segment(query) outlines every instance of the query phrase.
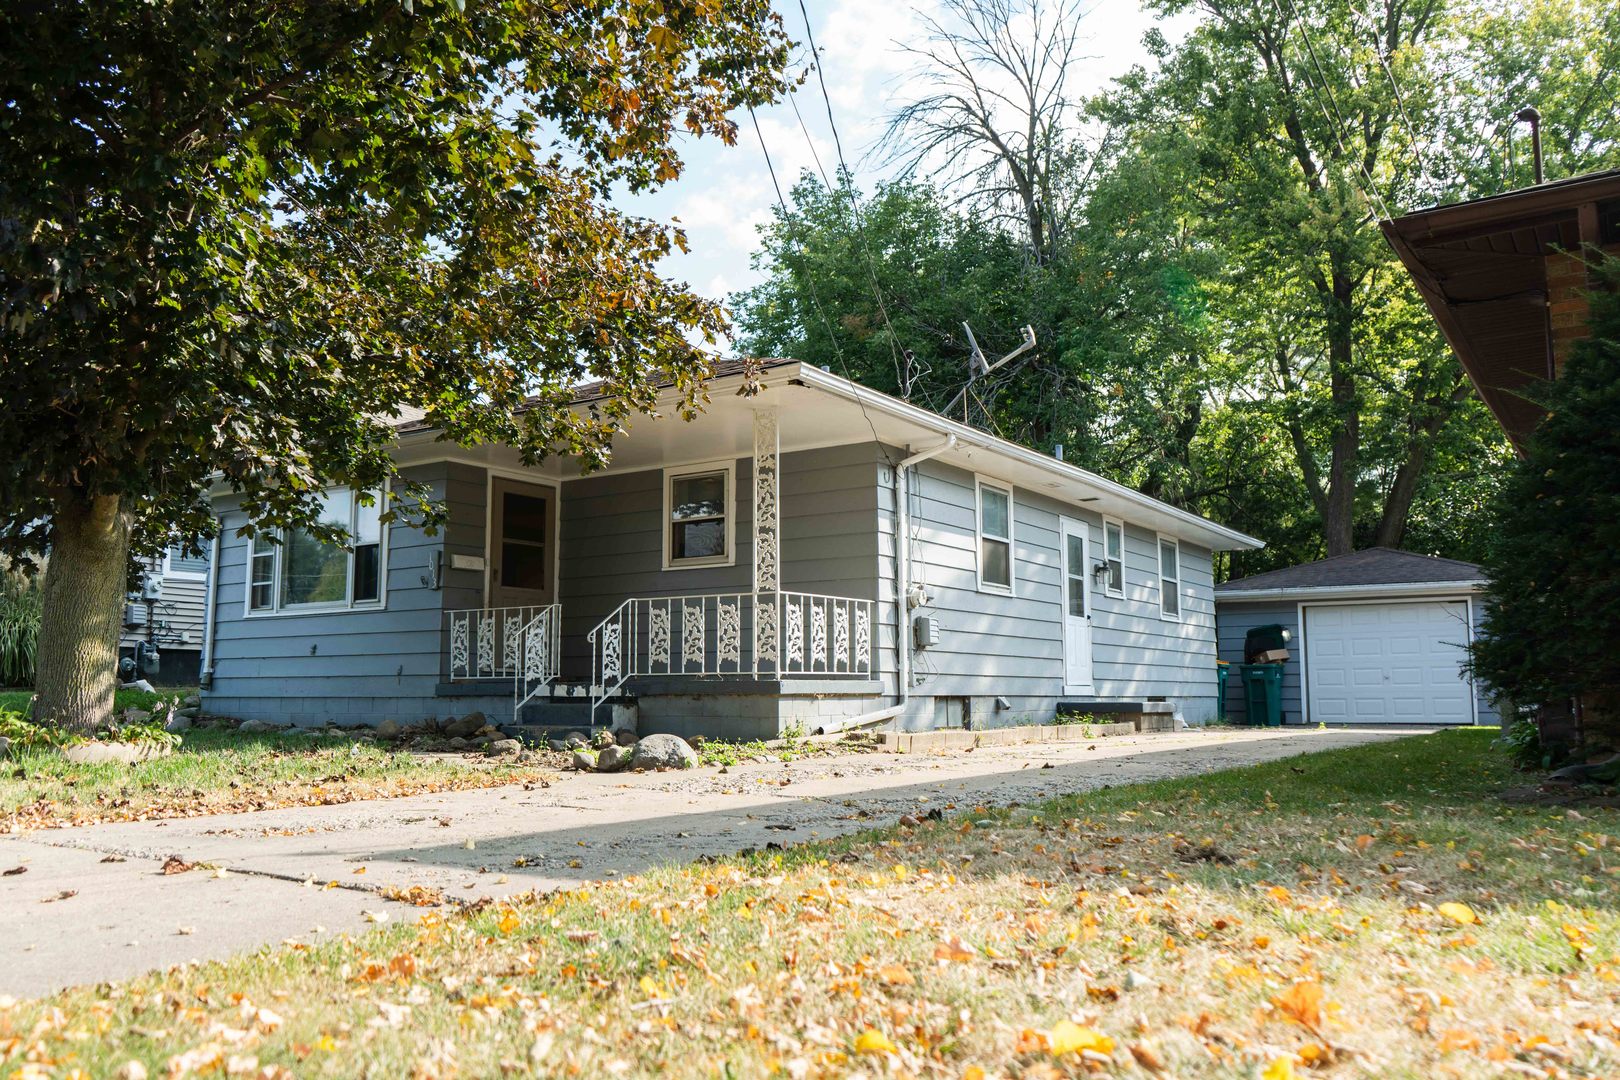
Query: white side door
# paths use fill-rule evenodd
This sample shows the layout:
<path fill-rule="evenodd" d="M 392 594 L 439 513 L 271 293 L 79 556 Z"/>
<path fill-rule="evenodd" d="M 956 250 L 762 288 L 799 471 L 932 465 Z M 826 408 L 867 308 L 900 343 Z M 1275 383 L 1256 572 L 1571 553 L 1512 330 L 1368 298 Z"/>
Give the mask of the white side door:
<path fill-rule="evenodd" d="M 1092 638 L 1089 543 L 1086 525 L 1081 522 L 1063 518 L 1062 524 L 1065 684 L 1067 691 L 1091 692 L 1093 687 L 1092 654 Z"/>

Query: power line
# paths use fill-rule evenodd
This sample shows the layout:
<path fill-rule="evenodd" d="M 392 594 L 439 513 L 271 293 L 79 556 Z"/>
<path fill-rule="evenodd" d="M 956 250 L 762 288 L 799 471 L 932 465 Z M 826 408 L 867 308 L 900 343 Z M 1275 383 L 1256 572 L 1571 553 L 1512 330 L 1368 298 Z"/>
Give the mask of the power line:
<path fill-rule="evenodd" d="M 806 269 L 805 278 L 812 304 L 827 330 L 832 347 L 845 379 L 853 385 L 857 385 L 851 375 L 835 328 L 822 305 L 813 276 L 803 258 L 805 251 L 791 231 L 791 217 L 767 146 L 753 106 L 749 105 L 748 110 L 782 213 L 784 226 L 789 228 L 788 241 L 799 248 L 801 263 Z M 872 434 L 879 451 L 890 465 L 894 464 L 858 392 L 855 400 Z"/>
<path fill-rule="evenodd" d="M 1311 79 L 1309 71 L 1304 72 L 1307 86 L 1332 131 L 1334 141 L 1345 159 L 1350 160 L 1366 181 L 1365 187 L 1352 171 L 1352 178 L 1375 217 L 1387 220 L 1392 217 L 1387 206 L 1377 192 L 1376 185 L 1364 164 L 1345 147 L 1340 129 L 1349 128 L 1332 93 L 1308 30 L 1293 1 L 1289 0 L 1289 5 L 1299 29 L 1311 63 L 1320 78 L 1322 93 L 1318 93 L 1316 82 Z M 1280 0 L 1273 0 L 1273 5 L 1284 25 L 1287 34 L 1289 20 L 1282 10 Z M 1331 116 L 1322 99 L 1324 93 L 1333 106 Z"/>
<path fill-rule="evenodd" d="M 845 190 L 850 203 L 852 218 L 880 314 L 888 333 L 892 359 L 897 376 L 900 374 L 903 351 L 889 315 L 878 280 L 853 186 L 853 174 L 845 160 L 829 94 L 825 81 L 821 55 L 815 41 L 812 26 L 804 0 L 799 0 L 799 6 L 804 23 L 819 88 L 823 99 L 840 169 L 841 185 Z M 905 385 L 908 380 L 897 377 L 897 384 Z"/>

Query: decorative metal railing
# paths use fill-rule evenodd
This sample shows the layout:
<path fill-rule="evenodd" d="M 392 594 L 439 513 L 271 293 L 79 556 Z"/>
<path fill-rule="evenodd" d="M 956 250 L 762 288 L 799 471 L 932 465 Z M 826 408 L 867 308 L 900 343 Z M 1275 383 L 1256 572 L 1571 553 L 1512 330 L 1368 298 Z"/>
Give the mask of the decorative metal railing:
<path fill-rule="evenodd" d="M 557 612 L 558 604 L 543 606 L 461 609 L 446 611 L 449 626 L 449 680 L 454 681 L 517 677 L 525 667 L 523 656 L 525 629 L 540 615 Z M 559 625 L 554 615 L 551 623 Z"/>
<path fill-rule="evenodd" d="M 561 611 L 559 605 L 551 605 L 539 610 L 520 632 L 520 656 L 521 667 L 516 676 L 514 692 L 514 719 L 520 717 L 523 705 L 544 692 L 559 677 L 561 654 Z"/>
<path fill-rule="evenodd" d="M 623 602 L 588 635 L 592 653 L 592 716 L 600 703 L 617 693 L 629 678 L 639 676 L 746 676 L 770 678 L 871 676 L 876 620 L 875 601 L 808 593 L 775 591 L 632 598 Z"/>

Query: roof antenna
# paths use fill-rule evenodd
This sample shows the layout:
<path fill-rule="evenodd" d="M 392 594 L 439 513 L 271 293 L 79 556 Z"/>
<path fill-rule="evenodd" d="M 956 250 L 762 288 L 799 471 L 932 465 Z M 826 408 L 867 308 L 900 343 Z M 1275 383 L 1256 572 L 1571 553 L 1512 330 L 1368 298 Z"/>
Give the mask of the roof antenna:
<path fill-rule="evenodd" d="M 1529 123 L 1531 129 L 1532 143 L 1532 152 L 1535 184 L 1539 185 L 1544 182 L 1544 168 L 1542 144 L 1540 130 L 1541 115 L 1535 107 L 1525 107 L 1516 113 L 1514 119 L 1519 122 Z"/>

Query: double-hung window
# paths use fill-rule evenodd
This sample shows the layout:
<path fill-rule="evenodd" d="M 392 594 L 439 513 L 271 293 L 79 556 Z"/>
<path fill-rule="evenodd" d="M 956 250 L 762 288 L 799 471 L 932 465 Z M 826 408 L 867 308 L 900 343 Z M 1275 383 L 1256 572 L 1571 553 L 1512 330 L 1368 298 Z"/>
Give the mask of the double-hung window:
<path fill-rule="evenodd" d="M 1181 619 L 1179 545 L 1176 540 L 1160 536 L 1158 540 L 1159 560 L 1159 576 L 1161 615 L 1164 619 L 1177 620 Z"/>
<path fill-rule="evenodd" d="M 373 495 L 368 501 L 347 488 L 332 488 L 321 495 L 320 523 L 348 533 L 348 547 L 325 543 L 305 529 L 286 529 L 274 535 L 262 532 L 254 537 L 250 560 L 248 611 L 263 614 L 381 606 L 383 597 L 384 553 L 381 497 Z"/>
<path fill-rule="evenodd" d="M 735 474 L 734 463 L 727 461 L 668 471 L 665 477 L 665 514 L 664 569 L 730 565 L 735 562 L 734 517 L 731 511 Z"/>
<path fill-rule="evenodd" d="M 1123 523 L 1105 518 L 1103 527 L 1104 531 L 1104 542 L 1103 561 L 1105 565 L 1104 578 L 1104 590 L 1107 596 L 1124 598 L 1124 577 L 1123 548 L 1124 542 Z"/>
<path fill-rule="evenodd" d="M 1013 500 L 1011 490 L 980 480 L 977 489 L 978 513 L 978 546 L 979 582 L 981 589 L 1010 592 L 1013 586 Z"/>

